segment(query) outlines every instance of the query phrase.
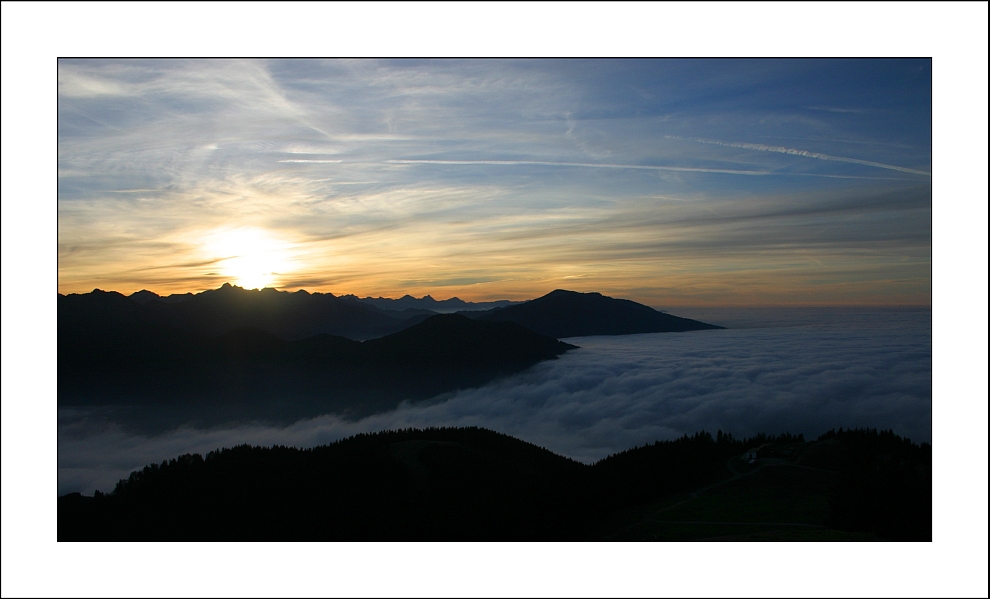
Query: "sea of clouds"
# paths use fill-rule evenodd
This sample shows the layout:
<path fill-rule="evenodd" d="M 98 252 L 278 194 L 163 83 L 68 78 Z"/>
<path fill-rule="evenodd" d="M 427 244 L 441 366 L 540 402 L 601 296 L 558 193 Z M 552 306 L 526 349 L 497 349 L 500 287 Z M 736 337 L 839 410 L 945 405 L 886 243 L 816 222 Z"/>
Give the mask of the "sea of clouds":
<path fill-rule="evenodd" d="M 108 491 L 132 470 L 185 453 L 201 453 L 238 444 L 316 446 L 359 433 L 410 427 L 479 426 L 503 432 L 589 464 L 624 449 L 701 430 L 724 430 L 740 437 L 757 433 L 803 433 L 809 439 L 833 427 L 874 427 L 892 430 L 917 442 L 932 442 L 931 311 L 907 309 L 677 309 L 670 312 L 730 327 L 721 331 L 572 338 L 567 340 L 581 348 L 480 388 L 454 392 L 424 404 L 403 405 L 396 410 L 355 421 L 325 414 L 283 426 L 241 422 L 209 429 L 182 427 L 155 435 L 142 434 L 114 421 L 105 411 L 58 409 L 58 493 Z"/>

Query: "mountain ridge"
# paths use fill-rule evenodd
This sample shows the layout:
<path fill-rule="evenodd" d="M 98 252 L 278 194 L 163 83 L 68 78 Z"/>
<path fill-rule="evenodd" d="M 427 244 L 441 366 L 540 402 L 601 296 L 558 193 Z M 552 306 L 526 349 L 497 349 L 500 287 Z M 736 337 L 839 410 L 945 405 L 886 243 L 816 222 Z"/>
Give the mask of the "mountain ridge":
<path fill-rule="evenodd" d="M 543 296 L 524 303 L 488 311 L 477 315 L 478 320 L 511 321 L 542 334 L 556 338 L 561 338 L 598 335 L 617 335 L 664 332 L 680 332 L 722 329 L 722 327 L 668 314 L 630 300 L 612 298 L 596 292 L 586 293 L 557 289 Z"/>
<path fill-rule="evenodd" d="M 272 289 L 248 290 L 225 283 L 219 288 L 195 294 L 182 294 L 163 297 L 143 290 L 127 296 L 114 291 L 95 290 L 86 294 L 58 295 L 59 326 L 85 326 L 86 321 L 97 321 L 105 327 L 138 320 L 151 324 L 166 325 L 212 337 L 240 327 L 253 326 L 289 340 L 306 338 L 321 333 L 337 335 L 358 340 L 387 335 L 422 321 L 433 312 L 407 314 L 382 310 L 369 305 L 341 299 L 329 293 L 289 292 Z"/>
<path fill-rule="evenodd" d="M 591 334 L 622 334 L 721 328 L 664 314 L 632 301 L 560 290 L 524 303 L 485 311 L 438 314 L 428 310 L 386 311 L 349 299 L 307 291 L 247 290 L 228 284 L 169 303 L 145 289 L 128 297 L 110 290 L 58 296 L 58 406 L 143 406 L 149 409 L 183 410 L 192 418 L 229 421 L 258 418 L 278 421 L 327 413 L 358 416 L 392 409 L 404 400 L 421 401 L 460 389 L 476 387 L 558 356 L 575 347 L 558 339 Z"/>
<path fill-rule="evenodd" d="M 429 293 L 421 298 L 416 298 L 408 294 L 396 299 L 380 297 L 358 297 L 352 294 L 348 294 L 339 297 L 367 304 L 385 310 L 403 311 L 412 309 L 429 310 L 440 313 L 445 313 L 463 311 L 481 311 L 523 303 L 509 300 L 498 300 L 483 302 L 470 302 L 462 300 L 456 296 L 445 300 L 436 300 Z"/>
<path fill-rule="evenodd" d="M 272 289 L 248 290 L 226 283 L 219 288 L 195 294 L 175 294 L 163 297 L 144 289 L 127 296 L 114 291 L 95 290 L 86 294 L 58 295 L 59 325 L 76 326 L 86 320 L 98 321 L 101 326 L 114 326 L 114 319 L 124 322 L 143 320 L 213 336 L 244 326 L 261 328 L 288 340 L 300 339 L 323 333 L 361 340 L 385 336 L 418 323 L 436 313 L 458 313 L 477 320 L 511 321 L 545 335 L 558 338 L 592 335 L 617 335 L 662 332 L 680 332 L 718 329 L 722 327 L 672 315 L 629 300 L 612 298 L 596 292 L 584 293 L 558 289 L 540 297 L 523 302 L 496 301 L 472 304 L 455 298 L 438 301 L 427 295 L 419 300 L 408 295 L 397 300 L 386 298 L 361 298 L 300 290 L 291 292 Z M 489 304 L 500 304 L 485 311 L 478 308 Z M 457 309 L 470 304 L 472 310 Z"/>

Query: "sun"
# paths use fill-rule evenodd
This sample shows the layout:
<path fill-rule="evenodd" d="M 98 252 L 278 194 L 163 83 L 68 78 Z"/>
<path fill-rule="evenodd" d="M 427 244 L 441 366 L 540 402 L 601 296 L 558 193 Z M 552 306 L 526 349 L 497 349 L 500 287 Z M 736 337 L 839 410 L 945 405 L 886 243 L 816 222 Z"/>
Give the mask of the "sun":
<path fill-rule="evenodd" d="M 230 228 L 213 231 L 203 237 L 203 249 L 210 259 L 218 261 L 220 273 L 228 278 L 229 282 L 247 289 L 258 289 L 275 285 L 281 276 L 286 274 L 290 269 L 290 245 L 274 236 L 266 230 L 258 228 Z"/>

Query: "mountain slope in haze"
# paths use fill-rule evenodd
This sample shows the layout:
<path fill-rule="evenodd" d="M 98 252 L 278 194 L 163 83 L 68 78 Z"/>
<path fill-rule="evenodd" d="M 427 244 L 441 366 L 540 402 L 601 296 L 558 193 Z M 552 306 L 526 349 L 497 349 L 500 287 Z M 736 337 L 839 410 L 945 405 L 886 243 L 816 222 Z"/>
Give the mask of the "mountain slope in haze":
<path fill-rule="evenodd" d="M 433 316 L 398 333 L 363 342 L 323 334 L 299 340 L 285 340 L 258 328 L 240 328 L 212 337 L 128 316 L 128 299 L 121 296 L 100 306 L 121 309 L 113 325 L 94 329 L 59 327 L 58 352 L 58 405 L 146 406 L 196 408 L 206 420 L 256 418 L 279 421 L 330 412 L 363 415 L 394 408 L 403 400 L 420 400 L 453 390 L 482 385 L 499 376 L 519 372 L 542 360 L 551 359 L 575 347 L 533 332 L 511 322 L 480 322 L 455 314 Z"/>
<path fill-rule="evenodd" d="M 481 311 L 505 307 L 521 303 L 508 300 L 500 300 L 484 302 L 468 302 L 455 297 L 445 300 L 435 300 L 431 295 L 427 295 L 422 298 L 416 298 L 408 294 L 398 299 L 366 297 L 362 298 L 352 295 L 343 295 L 340 299 L 349 299 L 385 310 L 403 311 L 408 310 L 427 310 L 439 313 L 448 313 L 462 311 Z"/>
<path fill-rule="evenodd" d="M 542 297 L 517 305 L 485 312 L 477 316 L 478 320 L 499 321 L 510 321 L 547 336 L 558 338 L 598 335 L 621 335 L 641 333 L 672 332 L 718 329 L 722 327 L 664 313 L 630 300 L 616 299 L 597 293 L 582 293 L 558 289 Z"/>

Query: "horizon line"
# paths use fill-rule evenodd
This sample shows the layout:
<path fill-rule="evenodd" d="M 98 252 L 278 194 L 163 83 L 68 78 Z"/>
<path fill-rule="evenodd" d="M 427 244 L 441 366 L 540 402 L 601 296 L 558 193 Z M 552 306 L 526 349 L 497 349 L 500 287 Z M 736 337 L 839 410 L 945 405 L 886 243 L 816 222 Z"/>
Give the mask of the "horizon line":
<path fill-rule="evenodd" d="M 396 301 L 408 296 L 416 300 L 421 300 L 429 297 L 438 303 L 455 299 L 468 303 L 489 303 L 502 301 L 523 302 L 542 297 L 556 290 L 572 291 L 578 293 L 596 293 L 617 299 L 628 299 L 612 292 L 594 291 L 577 291 L 558 287 L 539 295 L 520 300 L 505 298 L 472 300 L 461 298 L 455 295 L 444 299 L 439 299 L 429 292 L 420 297 L 407 293 L 398 298 L 381 295 L 370 294 L 362 296 L 352 292 L 336 293 L 329 291 L 311 291 L 304 288 L 279 288 L 275 287 L 247 288 L 228 282 L 217 287 L 193 291 L 177 292 L 164 295 L 144 288 L 128 293 L 111 289 L 103 289 L 95 287 L 89 291 L 63 293 L 59 291 L 57 296 L 86 295 L 94 292 L 117 293 L 128 298 L 143 291 L 163 298 L 186 295 L 197 295 L 210 291 L 216 291 L 226 286 L 248 292 L 274 291 L 278 293 L 293 293 L 304 292 L 308 294 L 326 294 L 337 298 L 352 296 L 358 299 L 384 299 Z M 721 309 L 744 308 L 926 308 L 931 309 L 932 303 L 868 303 L 864 302 L 836 303 L 729 303 L 722 304 L 706 303 L 681 303 L 647 304 L 643 302 L 637 302 L 661 311 L 670 308 L 717 308 Z"/>

